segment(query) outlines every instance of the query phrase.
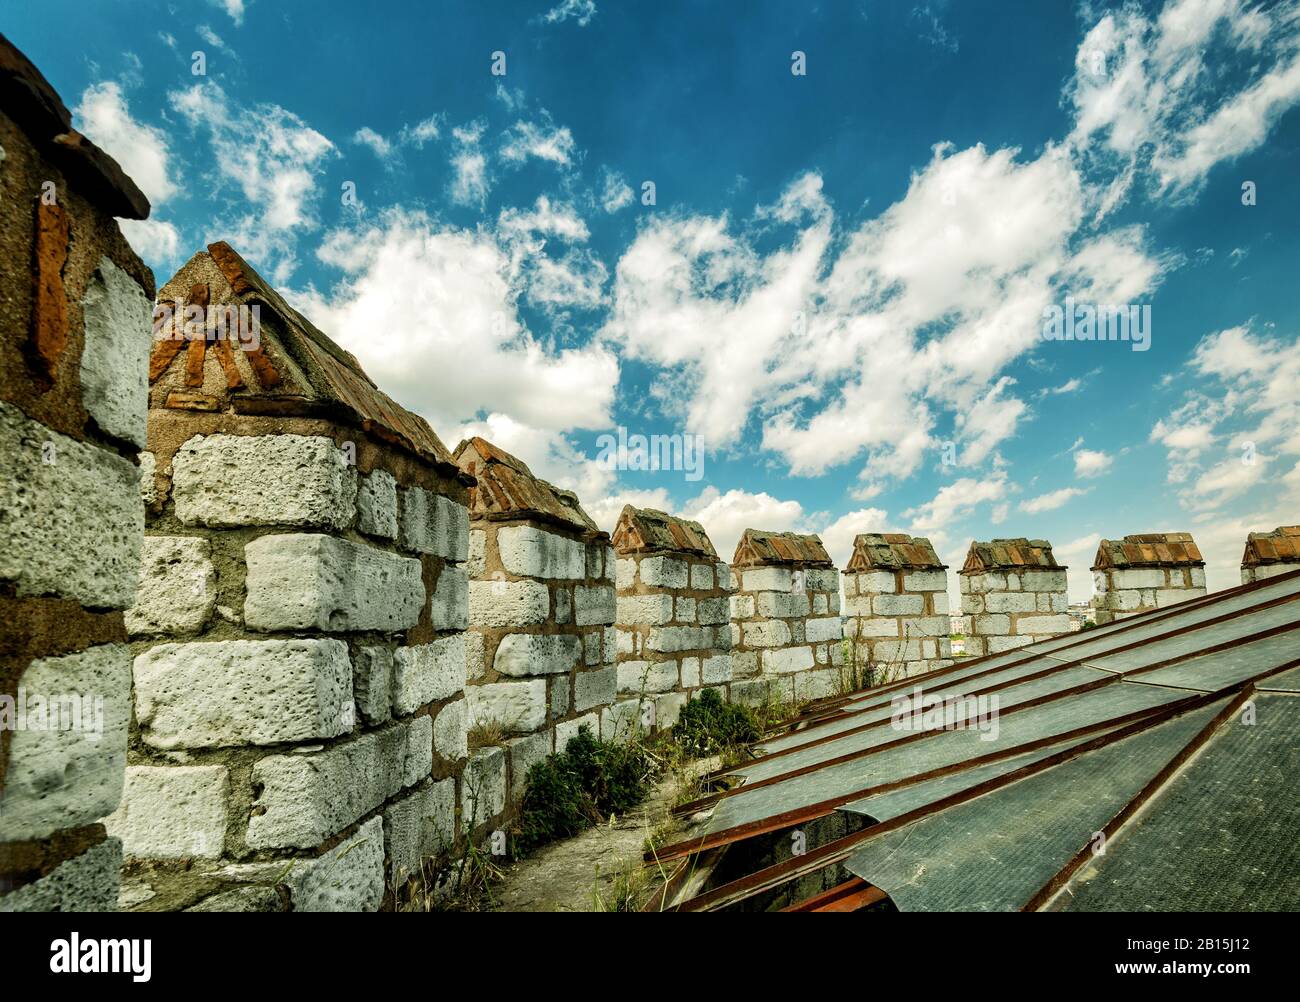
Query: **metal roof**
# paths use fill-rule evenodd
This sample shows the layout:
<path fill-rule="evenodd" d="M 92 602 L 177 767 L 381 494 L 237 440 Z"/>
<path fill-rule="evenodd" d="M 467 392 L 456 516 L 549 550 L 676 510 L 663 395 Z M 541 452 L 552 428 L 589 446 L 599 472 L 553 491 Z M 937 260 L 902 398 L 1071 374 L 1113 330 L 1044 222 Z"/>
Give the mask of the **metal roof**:
<path fill-rule="evenodd" d="M 1184 532 L 1127 535 L 1120 540 L 1101 540 L 1091 569 L 1159 568 L 1192 566 L 1203 567 L 1205 562 L 1191 534 Z"/>
<path fill-rule="evenodd" d="M 643 509 L 625 505 L 612 536 L 612 544 L 619 554 L 668 551 L 699 555 L 716 559 L 716 552 L 701 523 L 674 516 L 655 509 Z"/>
<path fill-rule="evenodd" d="M 849 910 L 889 897 L 899 909 L 948 910 L 1231 910 L 1300 908 L 1300 626 L 1300 570 L 986 658 L 962 661 L 923 676 L 821 702 L 789 728 L 755 745 L 756 759 L 710 778 L 734 784 L 678 809 L 681 814 L 712 811 L 705 833 L 656 852 L 660 864 L 800 827 L 837 813 L 855 817 L 848 834 L 677 904 L 680 910 L 717 910 L 833 867 L 844 867 L 853 879 L 789 910 Z M 906 729 L 900 709 L 917 696 L 955 708 L 946 728 Z"/>
<path fill-rule="evenodd" d="M 859 572 L 875 570 L 899 571 L 918 570 L 944 570 L 947 566 L 942 563 L 928 538 L 898 533 L 870 534 L 858 534 L 854 540 L 853 553 L 845 569 L 849 572 Z"/>

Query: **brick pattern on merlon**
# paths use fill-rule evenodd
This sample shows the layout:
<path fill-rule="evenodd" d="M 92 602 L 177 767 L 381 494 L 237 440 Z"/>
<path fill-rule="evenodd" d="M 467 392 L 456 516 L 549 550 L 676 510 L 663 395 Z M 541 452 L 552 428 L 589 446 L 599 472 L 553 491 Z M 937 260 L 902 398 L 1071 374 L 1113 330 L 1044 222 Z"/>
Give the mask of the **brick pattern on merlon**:
<path fill-rule="evenodd" d="M 135 710 L 125 796 L 107 828 L 123 839 L 127 859 L 151 864 L 141 897 L 158 896 L 174 908 L 231 909 L 372 910 L 393 902 L 421 872 L 422 862 L 453 846 L 464 823 L 467 713 L 464 696 L 469 484 L 431 428 L 376 389 L 352 358 L 283 301 L 229 246 L 216 243 L 192 258 L 160 292 L 159 300 L 203 307 L 205 315 L 254 302 L 260 309 L 260 335 L 254 346 L 174 337 L 164 323 L 152 354 L 145 498 L 148 520 L 137 601 L 125 616 L 132 642 Z"/>
<path fill-rule="evenodd" d="M 844 683 L 840 672 L 843 661 L 839 576 L 818 536 L 745 529 L 731 565 L 736 591 L 731 597 L 731 620 L 733 679 L 731 691 L 733 701 L 759 704 L 774 696 L 787 702 L 817 699 L 838 693 Z"/>
<path fill-rule="evenodd" d="M 1021 538 L 972 542 L 959 577 L 963 619 L 966 623 L 966 652 L 973 657 L 999 653 L 1069 631 L 1066 568 L 1055 561 L 1050 543 L 1045 540 Z"/>
<path fill-rule="evenodd" d="M 599 530 L 572 494 L 535 477 L 523 462 L 481 438 L 470 438 L 459 445 L 454 456 L 461 469 L 478 479 L 470 495 L 471 525 L 467 688 L 472 724 L 501 731 L 505 743 L 476 750 L 470 767 L 476 774 L 499 755 L 508 772 L 505 814 L 511 814 L 521 803 L 528 768 L 554 751 L 561 751 L 584 724 L 597 737 L 614 735 L 616 722 L 609 708 L 616 696 L 617 671 L 614 662 L 614 558 L 607 533 Z M 494 824 L 506 824 L 499 809 L 484 816 Z"/>
<path fill-rule="evenodd" d="M 126 242 L 114 218 L 147 218 L 149 203 L 114 161 L 73 129 L 71 114 L 43 76 L 7 39 L 0 40 L 0 426 L 0 719 L 0 912 L 115 910 L 123 847 L 101 822 L 119 806 L 125 781 L 131 665 L 121 613 L 135 595 L 143 527 L 136 453 L 145 443 L 146 364 L 155 278 Z"/>
<path fill-rule="evenodd" d="M 1300 570 L 1300 525 L 1280 526 L 1271 532 L 1249 533 L 1241 565 L 1241 584 L 1249 584 L 1283 574 Z"/>
<path fill-rule="evenodd" d="M 620 718 L 650 729 L 671 729 L 687 700 L 704 688 L 719 688 L 725 699 L 732 674 L 729 598 L 732 590 L 732 574 L 727 564 L 719 559 L 702 525 L 652 509 L 639 509 L 629 505 L 623 509 L 612 537 L 617 563 L 617 657 Z"/>
<path fill-rule="evenodd" d="M 857 535 L 852 555 L 843 574 L 846 634 L 850 639 L 850 658 L 860 680 L 881 683 L 928 672 L 951 664 L 949 603 L 946 570 L 927 538 L 895 533 Z"/>
<path fill-rule="evenodd" d="M 1191 535 L 1185 532 L 1128 535 L 1119 540 L 1102 539 L 1093 562 L 1094 594 L 1092 600 L 1096 624 L 1101 625 L 1206 595 L 1206 583 L 1203 558 Z"/>

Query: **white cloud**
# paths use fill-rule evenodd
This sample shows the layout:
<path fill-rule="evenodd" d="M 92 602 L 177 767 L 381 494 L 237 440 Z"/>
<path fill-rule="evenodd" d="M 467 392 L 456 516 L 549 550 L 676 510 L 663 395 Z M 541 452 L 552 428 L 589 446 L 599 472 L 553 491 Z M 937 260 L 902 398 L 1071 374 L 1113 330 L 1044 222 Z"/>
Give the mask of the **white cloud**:
<path fill-rule="evenodd" d="M 585 27 L 590 22 L 597 12 L 596 0 L 561 0 L 556 6 L 547 11 L 543 18 L 546 23 L 560 23 L 572 17 L 580 27 Z"/>
<path fill-rule="evenodd" d="M 224 53 L 231 53 L 231 51 L 223 39 L 212 30 L 210 26 L 204 24 L 197 27 L 196 32 L 206 44 Z"/>
<path fill-rule="evenodd" d="M 503 160 L 516 165 L 524 163 L 530 157 L 553 163 L 560 167 L 570 165 L 575 149 L 575 142 L 569 129 L 565 127 L 556 127 L 548 121 L 542 123 L 518 121 L 507 132 L 500 151 Z"/>
<path fill-rule="evenodd" d="M 237 27 L 242 26 L 246 5 L 244 0 L 208 0 L 211 5 L 226 12 Z"/>
<path fill-rule="evenodd" d="M 422 212 L 391 208 L 373 223 L 329 232 L 317 254 L 322 261 L 341 270 L 344 276 L 328 295 L 309 290 L 297 296 L 306 314 L 357 356 L 369 374 L 395 398 L 428 417 L 439 430 L 481 420 L 481 409 L 490 401 L 492 411 L 530 428 L 561 432 L 577 428 L 607 428 L 619 370 L 615 356 L 597 343 L 559 351 L 548 346 L 523 327 L 515 309 L 528 284 L 524 272 L 510 257 L 510 248 L 486 229 L 469 230 L 443 226 Z"/>
<path fill-rule="evenodd" d="M 379 159 L 386 159 L 393 154 L 393 146 L 389 141 L 370 127 L 366 126 L 356 130 L 352 142 L 369 147 Z"/>
<path fill-rule="evenodd" d="M 480 145 L 487 124 L 483 122 L 475 122 L 468 125 L 454 128 L 452 133 L 457 151 L 450 157 L 453 176 L 447 192 L 453 203 L 464 206 L 477 205 L 481 208 L 491 187 L 487 157 Z"/>
<path fill-rule="evenodd" d="M 1081 449 L 1075 451 L 1074 455 L 1076 476 L 1083 478 L 1093 478 L 1103 473 L 1113 464 L 1113 457 L 1100 450 Z"/>
<path fill-rule="evenodd" d="M 702 523 L 721 559 L 730 561 L 741 536 L 747 527 L 775 531 L 792 531 L 799 527 L 803 518 L 803 509 L 797 501 L 777 499 L 765 492 L 753 493 L 739 489 L 732 489 L 725 492 L 711 486 L 685 505 L 681 514 Z"/>
<path fill-rule="evenodd" d="M 885 510 L 877 508 L 863 508 L 848 513 L 834 520 L 819 531 L 820 537 L 835 566 L 842 570 L 847 564 L 853 552 L 853 543 L 856 536 L 865 533 L 894 531 Z"/>
<path fill-rule="evenodd" d="M 612 214 L 632 203 L 634 196 L 633 191 L 622 175 L 605 167 L 602 173 L 602 189 L 599 199 L 604 211 Z"/>
<path fill-rule="evenodd" d="M 156 265 L 166 265 L 177 261 L 180 253 L 180 233 L 173 223 L 154 219 L 140 220 L 121 219 L 119 224 L 128 241 L 139 256 L 147 262 Z"/>
<path fill-rule="evenodd" d="M 120 85 L 111 80 L 87 87 L 74 111 L 81 131 L 93 142 L 114 158 L 141 189 L 155 208 L 169 200 L 178 190 L 169 156 L 170 138 L 161 130 L 143 124 L 132 118 Z"/>
<path fill-rule="evenodd" d="M 1038 514 L 1060 508 L 1075 497 L 1085 495 L 1088 489 L 1074 488 L 1062 488 L 1022 501 L 1018 506 L 1020 510 L 1028 514 Z"/>

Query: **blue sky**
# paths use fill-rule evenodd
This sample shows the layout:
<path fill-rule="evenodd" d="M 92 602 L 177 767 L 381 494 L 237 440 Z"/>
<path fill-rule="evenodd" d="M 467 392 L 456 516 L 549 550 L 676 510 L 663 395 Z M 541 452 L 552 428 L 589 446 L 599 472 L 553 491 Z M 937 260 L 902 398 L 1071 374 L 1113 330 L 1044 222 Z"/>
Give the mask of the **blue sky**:
<path fill-rule="evenodd" d="M 727 554 L 744 526 L 820 532 L 841 564 L 857 531 L 901 530 L 928 535 L 957 566 L 971 537 L 1046 536 L 1071 568 L 1071 600 L 1090 595 L 1088 568 L 1099 537 L 1188 528 L 1207 552 L 1211 588 L 1234 585 L 1245 532 L 1300 521 L 1300 359 L 1294 271 L 1300 219 L 1300 14 L 1295 3 L 1201 0 L 1122 4 L 1014 2 L 665 2 L 648 5 L 597 0 L 413 3 L 10 0 L 1 28 L 51 79 L 88 135 L 118 157 L 155 204 L 152 220 L 123 228 L 162 281 L 207 241 L 226 238 L 323 328 L 356 353 L 383 388 L 428 418 L 450 447 L 466 433 L 485 434 L 579 496 L 606 528 L 627 499 L 698 517 Z M 1151 307 L 1150 350 L 1118 342 L 1044 342 L 1042 310 L 1065 301 Z M 598 437 L 622 426 L 630 433 L 700 435 L 708 452 L 701 480 L 677 471 L 608 470 L 596 462 Z"/>

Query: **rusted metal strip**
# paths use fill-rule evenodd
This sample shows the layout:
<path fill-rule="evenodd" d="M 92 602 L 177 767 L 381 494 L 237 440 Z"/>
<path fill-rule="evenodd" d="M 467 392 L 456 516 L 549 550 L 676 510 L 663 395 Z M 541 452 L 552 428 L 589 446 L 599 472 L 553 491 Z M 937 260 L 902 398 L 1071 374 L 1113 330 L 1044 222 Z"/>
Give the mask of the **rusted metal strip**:
<path fill-rule="evenodd" d="M 848 858 L 855 846 L 867 840 L 909 825 L 930 815 L 971 800 L 1090 751 L 1109 745 L 1173 718 L 1253 687 L 1263 680 L 1300 666 L 1299 658 L 1213 692 L 1196 695 L 1161 708 L 1147 719 L 1026 766 L 1000 777 L 995 777 L 978 785 L 828 843 L 801 856 L 797 856 L 716 888 L 678 907 L 682 911 L 706 911 L 728 906 Z M 659 851 L 660 859 L 665 858 L 668 847 Z"/>
<path fill-rule="evenodd" d="M 1106 843 L 1157 794 L 1193 755 L 1208 743 L 1218 729 L 1236 714 L 1256 693 L 1254 683 L 1248 685 L 1233 699 L 1171 759 L 1169 763 L 1124 806 L 1101 830 Z M 1023 905 L 1021 911 L 1038 911 L 1065 886 L 1082 865 L 1094 854 L 1091 844 L 1086 844 Z"/>
<path fill-rule="evenodd" d="M 851 912 L 886 899 L 887 895 L 882 891 L 858 877 L 852 879 L 780 910 L 786 913 L 806 913 Z"/>

